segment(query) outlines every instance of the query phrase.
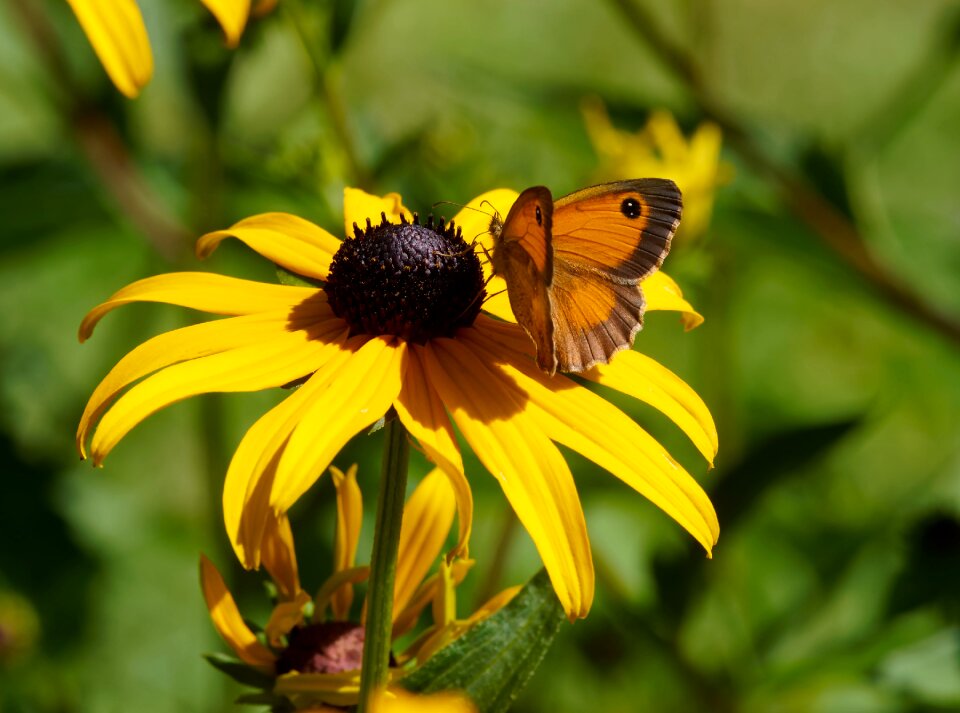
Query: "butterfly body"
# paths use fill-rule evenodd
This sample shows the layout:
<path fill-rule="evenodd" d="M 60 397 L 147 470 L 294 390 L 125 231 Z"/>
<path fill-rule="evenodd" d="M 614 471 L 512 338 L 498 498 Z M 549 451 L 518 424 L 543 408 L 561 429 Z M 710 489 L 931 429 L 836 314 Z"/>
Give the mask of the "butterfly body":
<path fill-rule="evenodd" d="M 513 313 L 536 346 L 538 366 L 547 373 L 584 371 L 599 363 L 606 363 L 618 351 L 629 348 L 642 325 L 645 302 L 639 282 L 661 267 L 680 219 L 682 203 L 679 188 L 670 180 L 650 178 L 604 184 L 581 190 L 554 201 L 545 187 L 533 187 L 520 194 L 503 222 L 494 217 L 489 230 L 494 237 L 493 271 L 504 278 Z"/>

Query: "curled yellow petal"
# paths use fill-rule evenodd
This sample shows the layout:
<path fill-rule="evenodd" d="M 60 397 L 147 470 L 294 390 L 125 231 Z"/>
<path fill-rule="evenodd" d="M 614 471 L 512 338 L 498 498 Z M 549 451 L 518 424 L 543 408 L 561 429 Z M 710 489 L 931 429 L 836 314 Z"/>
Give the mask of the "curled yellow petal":
<path fill-rule="evenodd" d="M 218 21 L 224 32 L 227 43 L 230 47 L 235 47 L 238 43 L 247 21 L 250 11 L 250 0 L 201 0 Z"/>
<path fill-rule="evenodd" d="M 692 329 L 703 323 L 704 319 L 683 296 L 681 291 L 676 282 L 662 271 L 658 271 L 643 280 L 640 285 L 646 300 L 646 310 L 668 310 L 681 312 L 681 320 L 686 330 Z"/>
<path fill-rule="evenodd" d="M 326 301 L 323 291 L 319 289 L 269 284 L 201 272 L 166 273 L 140 280 L 121 289 L 106 301 L 91 310 L 82 321 L 78 336 L 81 342 L 90 337 L 95 326 L 105 314 L 120 306 L 134 302 L 157 302 L 178 305 L 216 314 L 239 315 L 278 311 L 299 306 L 309 310 Z"/>
<path fill-rule="evenodd" d="M 240 240 L 261 255 L 291 272 L 311 278 L 326 281 L 332 258 L 342 242 L 326 231 L 305 219 L 286 213 L 266 213 L 244 219 L 227 229 L 207 233 L 196 242 L 197 257 L 204 258 L 210 255 L 225 238 L 233 237 Z"/>
<path fill-rule="evenodd" d="M 347 187 L 344 192 L 344 202 L 345 236 L 350 237 L 354 235 L 354 223 L 363 230 L 368 220 L 374 225 L 381 223 L 383 214 L 389 223 L 401 223 L 401 216 L 408 221 L 412 221 L 412 213 L 402 205 L 401 196 L 397 193 L 389 193 L 382 197 L 370 194 L 359 189 Z"/>
<path fill-rule="evenodd" d="M 337 517 L 334 547 L 334 574 L 353 567 L 361 529 L 363 513 L 362 494 L 356 481 L 357 465 L 353 463 L 345 474 L 336 467 L 330 467 L 337 495 Z M 347 584 L 336 591 L 332 598 L 331 605 L 334 618 L 341 620 L 346 618 L 353 600 L 352 586 Z"/>
<path fill-rule="evenodd" d="M 272 673 L 275 660 L 273 653 L 260 642 L 244 622 L 233 598 L 216 568 L 205 556 L 201 555 L 200 570 L 202 591 L 213 623 L 218 632 L 241 660 L 265 672 Z"/>
<path fill-rule="evenodd" d="M 104 415 L 92 439 L 91 449 L 95 465 L 99 465 L 125 434 L 148 416 L 167 405 L 200 393 L 253 391 L 281 386 L 314 371 L 323 357 L 323 342 L 313 341 L 303 332 L 281 333 L 264 343 L 251 345 L 173 365 L 142 381 L 125 393 Z"/>
<path fill-rule="evenodd" d="M 337 571 L 324 582 L 315 596 L 314 621 L 321 621 L 325 619 L 327 607 L 331 605 L 333 599 L 340 590 L 367 580 L 369 576 L 369 566 L 364 565 Z M 334 617 L 341 620 L 341 617 Z"/>
<path fill-rule="evenodd" d="M 148 38 L 141 14 L 134 0 L 67 0 L 70 5 L 108 75 L 119 91 L 129 98 L 135 98 L 151 78 L 153 70 L 153 60 Z"/>
<path fill-rule="evenodd" d="M 415 625 L 422 611 L 438 597 L 440 588 L 446 584 L 439 572 L 431 575 L 421 583 L 419 587 L 402 610 L 394 616 L 393 635 L 395 639 L 409 632 Z M 460 584 L 475 564 L 474 560 L 464 559 L 457 559 L 452 561 L 450 568 L 453 586 Z"/>
<path fill-rule="evenodd" d="M 262 553 L 262 562 L 277 586 L 280 599 L 285 602 L 296 600 L 301 593 L 297 562 L 292 532 L 288 518 L 284 515 L 274 515 L 268 519 L 268 523 L 264 533 L 264 539 Z"/>
<path fill-rule="evenodd" d="M 304 620 L 303 608 L 313 599 L 305 591 L 299 591 L 293 600 L 280 602 L 274 607 L 269 620 L 264 628 L 264 632 L 270 645 L 279 648 L 283 646 L 283 639 L 296 627 L 302 624 Z"/>

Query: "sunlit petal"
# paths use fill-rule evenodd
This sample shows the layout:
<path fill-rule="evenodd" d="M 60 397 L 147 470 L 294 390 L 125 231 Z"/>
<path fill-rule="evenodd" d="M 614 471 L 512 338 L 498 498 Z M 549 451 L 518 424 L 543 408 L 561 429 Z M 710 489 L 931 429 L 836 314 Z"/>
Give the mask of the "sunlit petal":
<path fill-rule="evenodd" d="M 277 334 L 306 327 L 333 315 L 325 303 L 319 302 L 313 310 L 303 310 L 303 314 L 291 318 L 289 310 L 223 319 L 190 326 L 161 334 L 140 345 L 123 357 L 100 383 L 90 398 L 81 419 L 77 434 L 77 446 L 82 456 L 86 457 L 85 444 L 91 427 L 116 396 L 130 384 L 151 373 L 172 364 L 267 341 Z"/>
<path fill-rule="evenodd" d="M 98 465 L 128 431 L 152 413 L 177 401 L 202 393 L 252 391 L 281 386 L 316 370 L 323 357 L 323 341 L 315 341 L 304 332 L 278 333 L 266 343 L 250 345 L 173 365 L 147 378 L 131 388 L 105 413 L 92 439 L 91 447 L 94 463 Z M 338 333 L 343 326 L 329 322 Z"/>
<path fill-rule="evenodd" d="M 307 277 L 326 281 L 331 260 L 341 244 L 340 240 L 316 225 L 295 215 L 284 213 L 267 213 L 250 217 L 240 221 L 228 229 L 211 232 L 201 237 L 196 244 L 196 253 L 201 259 L 209 256 L 224 239 L 231 237 L 239 239 L 261 255 L 289 271 Z"/>
<path fill-rule="evenodd" d="M 141 14 L 134 0 L 67 0 L 108 75 L 118 89 L 129 98 L 135 98 L 151 78 L 153 70 L 153 60 L 148 38 Z"/>
<path fill-rule="evenodd" d="M 396 193 L 389 193 L 382 197 L 370 194 L 359 189 L 347 187 L 344 192 L 344 204 L 345 236 L 350 237 L 354 236 L 354 223 L 363 230 L 368 220 L 374 225 L 380 224 L 384 214 L 388 222 L 397 224 L 401 222 L 401 215 L 408 221 L 412 221 L 412 213 L 403 206 L 400 194 Z"/>
<path fill-rule="evenodd" d="M 257 568 L 260 563 L 260 550 L 270 511 L 269 502 L 280 454 L 302 415 L 311 404 L 315 395 L 323 391 L 342 365 L 348 361 L 359 343 L 356 339 L 347 344 L 345 328 L 340 334 L 320 346 L 317 371 L 301 386 L 261 418 L 248 430 L 234 454 L 224 483 L 223 508 L 226 529 L 239 560 L 246 568 Z"/>
<path fill-rule="evenodd" d="M 676 375 L 649 357 L 636 351 L 624 351 L 616 356 L 610 363 L 596 366 L 580 375 L 584 378 L 620 391 L 643 401 L 658 409 L 682 429 L 712 466 L 718 447 L 718 437 L 715 424 L 707 406 L 695 391 Z"/>
<path fill-rule="evenodd" d="M 248 19 L 250 8 L 250 0 L 201 0 L 218 21 L 223 29 L 229 47 L 235 47 L 238 43 Z"/>
<path fill-rule="evenodd" d="M 471 488 L 465 476 L 461 457 L 449 418 L 440 399 L 432 387 L 419 354 L 412 349 L 408 353 L 408 363 L 399 397 L 393 403 L 401 421 L 412 437 L 416 439 L 429 459 L 441 468 L 448 479 L 456 497 L 459 524 L 458 543 L 449 556 L 466 557 L 472 525 L 473 501 Z"/>
<path fill-rule="evenodd" d="M 484 193 L 476 197 L 457 213 L 453 220 L 461 228 L 463 237 L 468 244 L 477 241 L 476 249 L 481 260 L 488 263 L 485 253 L 490 253 L 493 249 L 493 239 L 490 233 L 491 220 L 498 216 L 501 221 L 505 220 L 509 211 L 519 194 L 513 189 L 496 189 Z M 489 275 L 489 264 L 485 264 L 485 276 Z"/>
<path fill-rule="evenodd" d="M 233 598 L 216 568 L 205 556 L 201 555 L 200 564 L 201 583 L 204 596 L 214 626 L 225 641 L 243 662 L 267 672 L 272 672 L 275 658 L 272 652 L 259 642 L 254 634 L 244 622 Z"/>
<path fill-rule="evenodd" d="M 683 298 L 682 292 L 676 282 L 662 271 L 658 271 L 643 280 L 640 285 L 646 300 L 646 307 L 648 311 L 655 310 L 668 310 L 681 312 L 681 320 L 686 330 L 692 329 L 703 323 L 704 319 L 702 315 L 694 309 L 692 305 Z"/>
<path fill-rule="evenodd" d="M 353 567 L 361 530 L 363 515 L 362 495 L 356 480 L 357 465 L 353 463 L 345 474 L 333 465 L 330 468 L 337 494 L 337 517 L 334 547 L 334 573 L 342 571 Z M 334 594 L 331 604 L 334 618 L 339 619 L 346 618 L 353 600 L 352 588 L 348 585 L 341 588 Z"/>
<path fill-rule="evenodd" d="M 526 411 L 528 400 L 513 380 L 482 361 L 459 340 L 437 339 L 419 349 L 434 385 L 464 436 L 480 460 L 499 482 L 512 506 L 536 545 L 562 605 L 571 619 L 587 615 L 593 598 L 594 575 L 585 522 L 570 470 L 560 453 Z"/>
<path fill-rule="evenodd" d="M 528 412 L 549 437 L 578 452 L 609 471 L 656 504 L 692 534 L 710 554 L 720 532 L 713 506 L 701 487 L 669 454 L 660 444 L 621 411 L 599 396 L 561 375 L 549 377 L 530 362 L 518 360 L 500 366 L 528 396 Z M 461 331 L 463 342 L 493 359 L 497 358 L 498 344 L 481 329 Z"/>
<path fill-rule="evenodd" d="M 425 476 L 405 504 L 401 529 L 395 581 L 393 611 L 395 616 L 404 608 L 427 573 L 437 560 L 449 533 L 456 507 L 454 491 L 444 473 L 438 467 Z"/>
<path fill-rule="evenodd" d="M 363 344 L 339 370 L 323 391 L 314 396 L 310 405 L 304 412 L 281 457 L 271 497 L 271 506 L 280 511 L 287 511 L 329 465 L 332 459 L 351 437 L 383 416 L 399 393 L 406 361 L 406 342 L 376 336 Z"/>
<path fill-rule="evenodd" d="M 285 308 L 289 309 L 306 301 L 315 302 L 326 301 L 322 290 L 310 288 L 270 284 L 228 277 L 210 273 L 183 272 L 163 274 L 137 281 L 121 289 L 105 302 L 92 309 L 83 319 L 79 332 L 80 342 L 85 341 L 92 333 L 95 326 L 104 315 L 119 306 L 133 302 L 158 302 L 178 305 L 216 314 L 237 315 L 279 311 Z"/>

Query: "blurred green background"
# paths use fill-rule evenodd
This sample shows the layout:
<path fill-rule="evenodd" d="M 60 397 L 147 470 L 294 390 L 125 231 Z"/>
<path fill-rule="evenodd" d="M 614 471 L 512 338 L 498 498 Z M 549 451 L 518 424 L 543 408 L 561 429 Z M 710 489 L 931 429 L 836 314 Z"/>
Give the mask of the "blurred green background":
<path fill-rule="evenodd" d="M 197 318 L 171 307 L 137 306 L 112 314 L 82 348 L 75 332 L 86 310 L 131 280 L 174 269 L 206 269 L 273 281 L 273 268 L 238 245 L 226 245 L 204 265 L 191 256 L 194 237 L 258 212 L 286 209 L 340 233 L 343 186 L 402 192 L 407 205 L 426 214 L 437 200 L 464 202 L 490 188 L 546 184 L 558 195 L 598 181 L 601 162 L 584 126 L 583 99 L 601 98 L 617 128 L 636 132 L 654 110 L 670 110 L 688 135 L 707 118 L 724 129 L 723 182 L 707 233 L 678 241 L 665 266 L 707 321 L 686 335 L 673 314 L 650 313 L 635 346 L 678 373 L 702 394 L 717 420 L 721 443 L 716 469 L 709 472 L 683 435 L 652 409 L 622 402 L 708 488 L 723 529 L 712 561 L 660 510 L 572 455 L 598 568 L 598 597 L 590 618 L 564 629 L 515 711 L 891 712 L 960 710 L 960 10 L 953 0 L 783 3 L 753 0 L 485 2 L 281 1 L 276 11 L 251 23 L 237 51 L 226 50 L 213 18 L 194 0 L 140 0 L 156 60 L 155 77 L 137 101 L 126 101 L 109 83 L 66 3 L 59 0 L 4 0 L 0 5 L 0 552 L 0 711 L 229 711 L 238 690 L 199 657 L 224 648 L 208 620 L 195 574 L 200 550 L 215 558 L 252 618 L 267 612 L 258 577 L 236 571 L 221 524 L 218 499 L 227 461 L 245 429 L 282 394 L 210 396 L 175 405 L 135 429 L 98 472 L 77 460 L 72 437 L 85 400 L 113 362 L 146 337 Z M 491 477 L 467 458 L 476 498 L 475 568 L 460 600 L 462 614 L 486 592 L 527 579 L 540 564 Z M 317 585 L 329 572 L 334 506 L 328 478 L 293 512 L 305 584 Z M 360 437 L 335 463 L 361 463 L 361 484 L 372 503 L 379 455 L 377 437 Z"/>

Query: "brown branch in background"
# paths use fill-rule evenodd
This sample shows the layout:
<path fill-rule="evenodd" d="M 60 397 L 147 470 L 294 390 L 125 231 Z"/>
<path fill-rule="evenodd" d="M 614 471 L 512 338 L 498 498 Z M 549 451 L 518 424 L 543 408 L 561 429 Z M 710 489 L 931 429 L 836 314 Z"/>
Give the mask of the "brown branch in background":
<path fill-rule="evenodd" d="M 107 115 L 86 103 L 84 97 L 78 93 L 74 79 L 60 49 L 59 42 L 48 18 L 34 0 L 14 0 L 12 5 L 26 34 L 33 42 L 61 94 L 58 98 L 77 144 L 104 187 L 122 212 L 146 238 L 159 255 L 172 262 L 187 245 L 188 230 L 173 218 L 160 199 L 151 188 L 132 158 L 115 126 Z"/>
<path fill-rule="evenodd" d="M 651 14 L 632 0 L 609 0 L 626 20 L 628 25 L 660 58 L 663 62 L 687 87 L 703 114 L 721 127 L 730 145 L 756 170 L 774 183 L 779 189 L 783 200 L 793 213 L 818 235 L 826 246 L 874 287 L 887 302 L 960 345 L 960 323 L 933 308 L 907 285 L 891 274 L 877 261 L 854 223 L 813 186 L 766 154 L 744 125 L 712 98 L 694 61 L 687 51 L 667 37 Z"/>

